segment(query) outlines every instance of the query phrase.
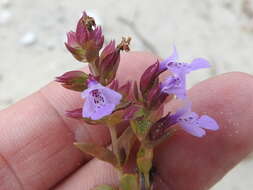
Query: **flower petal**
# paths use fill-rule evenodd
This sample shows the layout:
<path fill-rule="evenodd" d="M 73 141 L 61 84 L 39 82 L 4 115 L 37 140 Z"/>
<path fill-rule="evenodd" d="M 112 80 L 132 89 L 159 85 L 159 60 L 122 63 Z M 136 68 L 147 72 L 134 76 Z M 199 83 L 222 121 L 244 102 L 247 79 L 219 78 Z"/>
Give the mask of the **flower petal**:
<path fill-rule="evenodd" d="M 88 97 L 91 90 L 92 92 L 92 89 L 87 88 L 89 89 L 84 90 L 81 94 L 81 96 L 83 99 Z"/>
<path fill-rule="evenodd" d="M 189 66 L 188 71 L 188 72 L 204 68 L 209 68 L 211 66 L 207 60 L 202 58 L 197 58 L 193 60 Z"/>
<path fill-rule="evenodd" d="M 207 129 L 215 131 L 219 129 L 219 126 L 216 121 L 212 118 L 206 115 L 203 115 L 203 117 L 202 115 L 198 121 L 201 128 Z"/>
<path fill-rule="evenodd" d="M 201 128 L 196 126 L 197 125 L 192 124 L 188 124 L 184 123 L 184 124 L 180 122 L 181 123 L 179 123 L 183 130 L 184 130 L 188 133 L 194 136 L 198 137 L 202 137 L 206 134 L 205 130 Z"/>
<path fill-rule="evenodd" d="M 82 111 L 82 116 L 86 118 L 90 118 L 93 112 L 94 113 L 96 111 L 94 105 L 93 107 L 93 102 L 89 99 L 87 99 L 84 104 Z"/>
<path fill-rule="evenodd" d="M 173 117 L 178 118 L 189 113 L 190 111 L 191 113 L 191 107 L 192 103 L 189 101 L 187 101 L 187 103 L 173 115 Z"/>
<path fill-rule="evenodd" d="M 177 50 L 175 45 L 173 45 L 173 50 L 172 55 L 167 59 L 171 62 L 177 62 L 179 58 Z"/>
<path fill-rule="evenodd" d="M 90 117 L 91 117 L 92 120 L 97 120 L 101 119 L 106 116 L 111 114 L 115 108 L 115 105 L 113 104 L 105 104 L 105 105 L 101 107 L 96 109 L 96 111 L 92 113 Z"/>
<path fill-rule="evenodd" d="M 119 104 L 121 99 L 122 99 L 122 95 L 119 93 L 109 88 L 104 88 L 103 90 L 103 94 L 105 97 L 107 102 L 110 103 L 117 105 Z"/>
<path fill-rule="evenodd" d="M 166 69 L 167 68 L 169 63 L 173 62 L 177 62 L 179 58 L 178 55 L 177 50 L 174 44 L 173 46 L 173 51 L 170 57 L 169 57 L 163 61 L 159 63 L 161 64 L 159 64 L 160 66 L 160 70 Z"/>
<path fill-rule="evenodd" d="M 186 90 L 182 88 L 173 88 L 171 89 L 163 89 L 164 92 L 170 94 L 174 94 L 175 95 L 177 99 L 183 99 L 181 100 L 186 99 L 187 95 L 186 97 Z"/>

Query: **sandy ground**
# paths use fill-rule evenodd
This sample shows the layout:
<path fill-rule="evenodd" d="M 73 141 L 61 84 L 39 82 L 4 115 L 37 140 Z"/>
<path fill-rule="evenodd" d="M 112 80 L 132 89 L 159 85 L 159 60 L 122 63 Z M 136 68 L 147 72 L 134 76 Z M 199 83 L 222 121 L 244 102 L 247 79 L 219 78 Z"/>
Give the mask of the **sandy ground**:
<path fill-rule="evenodd" d="M 126 1 L 120 0 L 76 0 L 72 1 L 66 0 L 0 0 L 0 109 L 5 108 L 40 88 L 60 74 L 71 69 L 76 69 L 84 66 L 75 61 L 65 49 L 63 44 L 66 32 L 74 28 L 76 21 L 84 9 L 96 15 L 103 26 L 107 41 L 114 38 L 118 40 L 123 36 L 133 36 L 132 50 L 143 50 L 153 52 L 164 58 L 170 54 L 172 44 L 175 43 L 183 60 L 189 61 L 196 56 L 206 57 L 213 65 L 213 69 L 206 71 L 199 71 L 190 77 L 190 86 L 211 76 L 232 71 L 240 71 L 253 74 L 253 65 L 251 64 L 253 57 L 252 51 L 253 45 L 253 0 L 163 0 L 149 1 L 141 0 L 137 1 L 131 0 Z M 226 176 L 213 190 L 248 190 L 253 189 L 253 183 L 251 179 L 253 166 L 253 162 L 249 159 L 242 163 Z"/>

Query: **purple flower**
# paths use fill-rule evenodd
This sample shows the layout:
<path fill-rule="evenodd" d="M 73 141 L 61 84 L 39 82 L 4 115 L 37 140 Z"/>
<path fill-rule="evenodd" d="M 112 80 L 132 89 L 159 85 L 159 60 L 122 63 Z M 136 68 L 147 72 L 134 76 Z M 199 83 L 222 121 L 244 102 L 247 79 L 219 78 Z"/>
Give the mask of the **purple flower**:
<path fill-rule="evenodd" d="M 199 137 L 203 137 L 206 133 L 207 132 L 203 129 L 206 129 L 215 131 L 219 129 L 219 127 L 216 121 L 212 118 L 206 115 L 199 116 L 197 113 L 191 111 L 191 104 L 188 104 L 188 105 L 180 110 L 170 117 L 172 123 L 174 121 L 178 123 L 182 129 L 194 136 Z"/>
<path fill-rule="evenodd" d="M 162 83 L 163 91 L 169 94 L 175 94 L 177 98 L 183 99 L 186 98 L 186 74 L 190 73 L 192 71 L 197 70 L 202 68 L 206 68 L 210 67 L 210 65 L 207 60 L 206 60 L 202 58 L 197 58 L 193 60 L 190 64 L 186 63 L 178 62 L 178 54 L 175 46 L 173 46 L 173 52 L 171 56 L 167 59 L 161 62 L 160 65 L 160 70 L 164 69 L 166 68 L 172 72 L 172 75 L 170 76 Z"/>
<path fill-rule="evenodd" d="M 185 75 L 183 74 L 175 74 L 168 77 L 167 78 L 164 82 L 162 82 L 161 86 L 162 90 L 160 90 L 168 94 L 175 94 L 177 98 L 181 99 L 185 99 L 186 97 L 186 84 Z"/>
<path fill-rule="evenodd" d="M 83 91 L 81 96 L 86 99 L 83 110 L 82 115 L 82 116 L 86 118 L 90 118 L 93 120 L 98 120 L 106 116 L 111 114 L 115 108 L 120 102 L 122 98 L 122 95 L 111 89 L 101 85 L 97 81 L 93 80 L 89 80 L 88 83 L 88 89 L 87 89 Z"/>
<path fill-rule="evenodd" d="M 177 73 L 175 74 L 182 73 L 187 74 L 191 72 L 192 71 L 204 68 L 209 68 L 210 66 L 209 62 L 206 59 L 202 58 L 197 58 L 193 60 L 190 64 L 178 61 L 179 58 L 176 47 L 174 45 L 173 47 L 173 51 L 171 56 L 165 60 L 160 63 L 160 69 L 165 68 L 169 69 L 172 73 Z"/>

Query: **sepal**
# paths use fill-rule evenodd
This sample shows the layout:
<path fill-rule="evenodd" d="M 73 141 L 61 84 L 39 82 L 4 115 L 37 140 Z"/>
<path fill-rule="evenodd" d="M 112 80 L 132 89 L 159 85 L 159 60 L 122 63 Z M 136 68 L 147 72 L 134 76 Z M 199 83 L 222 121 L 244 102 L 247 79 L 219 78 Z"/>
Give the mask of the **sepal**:
<path fill-rule="evenodd" d="M 131 127 L 133 131 L 141 143 L 144 140 L 152 124 L 152 123 L 142 116 L 143 117 L 139 117 L 134 120 L 132 120 L 130 121 Z"/>
<path fill-rule="evenodd" d="M 73 144 L 80 150 L 85 153 L 97 158 L 98 159 L 106 162 L 111 164 L 116 167 L 118 166 L 117 158 L 116 157 L 113 153 L 113 152 L 105 148 L 95 144 L 83 143 L 79 143 L 77 142 Z"/>

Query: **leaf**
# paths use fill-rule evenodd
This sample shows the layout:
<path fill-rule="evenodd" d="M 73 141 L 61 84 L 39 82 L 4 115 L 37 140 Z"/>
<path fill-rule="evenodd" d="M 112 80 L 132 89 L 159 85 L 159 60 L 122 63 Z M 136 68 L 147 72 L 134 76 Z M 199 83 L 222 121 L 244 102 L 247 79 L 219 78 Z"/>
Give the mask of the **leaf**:
<path fill-rule="evenodd" d="M 116 189 L 108 185 L 100 185 L 98 186 L 91 190 L 116 190 Z"/>
<path fill-rule="evenodd" d="M 135 135 L 132 130 L 131 127 L 128 127 L 123 133 L 118 140 L 119 153 L 120 161 L 120 162 L 122 166 L 126 164 L 129 158 L 130 153 L 132 148 L 134 144 L 136 139 Z"/>
<path fill-rule="evenodd" d="M 95 157 L 98 159 L 109 163 L 116 167 L 117 167 L 117 160 L 115 156 L 112 151 L 109 150 L 103 147 L 99 146 L 95 144 L 81 143 L 74 143 L 75 146 L 83 152 Z"/>
<path fill-rule="evenodd" d="M 137 176 L 133 174 L 125 174 L 121 177 L 120 182 L 120 190 L 137 190 L 139 189 L 138 180 Z"/>
<path fill-rule="evenodd" d="M 145 138 L 152 124 L 152 123 L 143 117 L 139 117 L 134 120 L 130 121 L 131 127 L 133 130 L 133 131 L 136 135 L 140 141 L 143 141 Z"/>

